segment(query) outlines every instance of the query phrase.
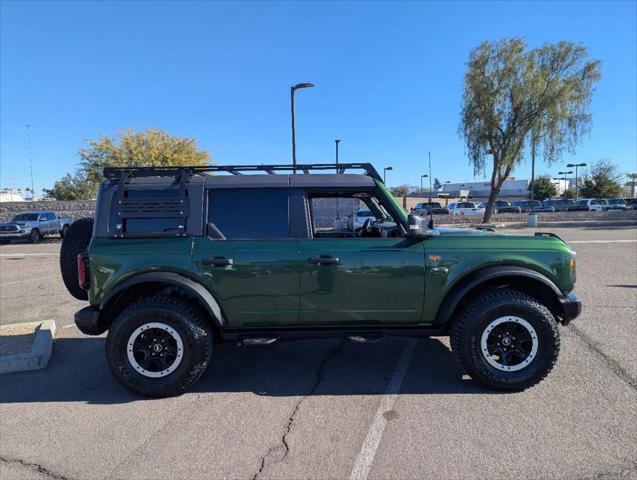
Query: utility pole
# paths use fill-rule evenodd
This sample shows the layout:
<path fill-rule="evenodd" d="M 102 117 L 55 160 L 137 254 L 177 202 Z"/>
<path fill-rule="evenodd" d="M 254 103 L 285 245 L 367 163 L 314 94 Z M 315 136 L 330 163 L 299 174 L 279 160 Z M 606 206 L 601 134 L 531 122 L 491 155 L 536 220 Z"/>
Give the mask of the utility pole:
<path fill-rule="evenodd" d="M 293 173 L 296 174 L 296 145 L 295 130 L 296 132 L 295 123 L 295 94 L 296 90 L 306 88 L 310 88 L 315 86 L 311 83 L 300 83 L 291 87 L 291 113 L 292 135 L 292 146 L 293 168 Z"/>
<path fill-rule="evenodd" d="M 27 129 L 27 133 L 28 155 L 28 164 L 30 172 L 31 186 L 31 201 L 35 200 L 35 194 L 33 177 L 32 160 L 31 136 L 31 124 L 24 125 Z"/>

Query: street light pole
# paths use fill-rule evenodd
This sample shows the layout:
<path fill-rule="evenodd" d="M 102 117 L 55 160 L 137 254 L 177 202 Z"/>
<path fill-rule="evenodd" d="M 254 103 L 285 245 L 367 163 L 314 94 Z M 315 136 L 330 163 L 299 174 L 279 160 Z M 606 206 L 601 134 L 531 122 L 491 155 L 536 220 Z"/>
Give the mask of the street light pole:
<path fill-rule="evenodd" d="M 563 172 L 558 172 L 559 175 L 563 175 L 564 187 L 565 187 L 564 194 L 564 198 L 566 198 L 566 191 L 568 190 L 566 182 L 566 175 L 574 173 L 571 171 L 561 171 Z"/>
<path fill-rule="evenodd" d="M 422 174 L 420 180 L 420 195 L 422 198 L 423 188 L 423 178 L 425 178 L 430 177 L 426 174 Z"/>
<path fill-rule="evenodd" d="M 383 170 L 383 182 L 386 186 L 386 172 L 389 171 L 393 170 L 393 167 L 391 166 L 387 167 L 386 166 Z"/>
<path fill-rule="evenodd" d="M 337 175 L 339 171 L 338 164 L 339 166 L 339 143 L 342 141 L 339 139 L 335 139 L 335 155 L 336 171 Z M 339 197 L 336 197 L 336 219 L 340 219 Z"/>
<path fill-rule="evenodd" d="M 575 198 L 577 201 L 578 197 L 578 167 L 584 167 L 588 165 L 585 163 L 580 163 L 578 164 L 567 164 L 567 168 L 571 168 L 574 167 L 575 169 L 575 178 L 576 182 L 575 187 Z"/>
<path fill-rule="evenodd" d="M 32 159 L 31 136 L 31 124 L 24 125 L 27 129 L 28 156 L 28 163 L 30 172 L 31 186 L 31 200 L 34 201 L 35 199 L 34 183 L 33 178 Z"/>
<path fill-rule="evenodd" d="M 430 204 L 432 200 L 432 189 L 431 166 L 431 156 L 430 151 L 428 151 L 429 169 L 429 200 Z"/>
<path fill-rule="evenodd" d="M 304 88 L 310 88 L 315 86 L 311 83 L 299 83 L 291 87 L 291 113 L 292 135 L 292 149 L 293 169 L 293 173 L 296 174 L 296 156 L 295 119 L 295 94 L 296 90 Z"/>

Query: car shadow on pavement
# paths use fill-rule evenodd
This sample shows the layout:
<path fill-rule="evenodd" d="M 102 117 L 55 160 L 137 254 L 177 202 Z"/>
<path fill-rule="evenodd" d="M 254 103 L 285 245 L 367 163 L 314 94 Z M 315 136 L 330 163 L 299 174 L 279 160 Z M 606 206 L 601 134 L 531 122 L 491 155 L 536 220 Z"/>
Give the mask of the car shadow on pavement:
<path fill-rule="evenodd" d="M 230 343 L 217 345 L 210 365 L 199 381 L 189 392 L 205 395 L 223 392 L 248 392 L 264 396 L 345 395 L 383 395 L 408 340 L 401 338 L 389 338 L 368 344 L 356 344 L 346 339 L 310 340 L 283 342 L 267 346 L 239 348 Z M 48 367 L 44 370 L 3 375 L 1 379 L 0 400 L 1 404 L 40 402 L 80 402 L 92 404 L 115 404 L 147 400 L 125 390 L 112 376 L 105 359 L 105 339 L 101 337 L 86 338 L 60 338 L 55 341 L 54 352 Z M 433 338 L 418 339 L 400 394 L 460 394 L 493 393 L 462 377 L 450 350 L 440 340 Z"/>

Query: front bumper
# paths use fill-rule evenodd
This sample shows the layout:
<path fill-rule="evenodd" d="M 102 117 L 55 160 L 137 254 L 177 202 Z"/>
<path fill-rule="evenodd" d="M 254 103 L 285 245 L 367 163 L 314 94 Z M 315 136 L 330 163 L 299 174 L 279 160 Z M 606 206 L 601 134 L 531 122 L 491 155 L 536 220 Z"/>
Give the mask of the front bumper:
<path fill-rule="evenodd" d="M 29 237 L 30 231 L 28 232 L 0 232 L 0 239 L 15 240 L 25 239 Z"/>
<path fill-rule="evenodd" d="M 578 295 L 573 292 L 569 292 L 566 296 L 561 298 L 560 301 L 562 312 L 562 323 L 567 326 L 569 322 L 579 316 L 582 310 L 582 302 Z"/>
<path fill-rule="evenodd" d="M 103 333 L 107 330 L 100 321 L 100 316 L 101 312 L 97 307 L 91 306 L 87 306 L 76 312 L 74 316 L 75 324 L 81 332 L 87 335 L 99 335 Z"/>

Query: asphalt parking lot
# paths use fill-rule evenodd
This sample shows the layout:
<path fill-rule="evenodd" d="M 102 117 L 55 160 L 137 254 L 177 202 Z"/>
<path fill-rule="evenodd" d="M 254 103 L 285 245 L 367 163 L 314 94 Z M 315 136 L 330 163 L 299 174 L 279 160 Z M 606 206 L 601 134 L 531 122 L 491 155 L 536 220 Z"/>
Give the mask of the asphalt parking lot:
<path fill-rule="evenodd" d="M 217 348 L 210 367 L 192 391 L 178 398 L 145 401 L 125 391 L 113 378 L 104 360 L 104 337 L 85 337 L 73 325 L 73 313 L 85 304 L 67 295 L 58 272 L 59 241 L 49 240 L 37 245 L 15 244 L 0 248 L 0 323 L 5 324 L 54 318 L 59 328 L 53 355 L 47 370 L 5 375 L 0 378 L 0 478 L 99 479 L 300 478 L 637 478 L 637 224 L 611 226 L 557 227 L 533 229 L 555 231 L 578 251 L 578 292 L 584 301 L 584 313 L 568 327 L 562 327 L 562 350 L 556 367 L 546 380 L 524 393 L 501 394 L 482 389 L 459 373 L 445 338 L 410 340 L 397 338 L 361 345 L 345 340 L 298 341 L 241 349 L 227 343 Z"/>

